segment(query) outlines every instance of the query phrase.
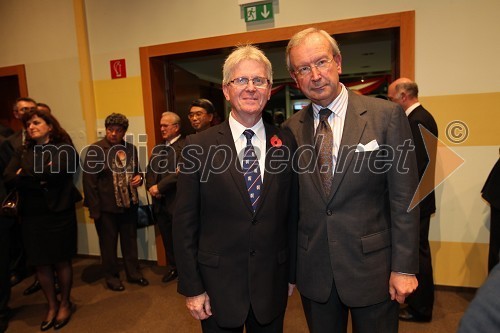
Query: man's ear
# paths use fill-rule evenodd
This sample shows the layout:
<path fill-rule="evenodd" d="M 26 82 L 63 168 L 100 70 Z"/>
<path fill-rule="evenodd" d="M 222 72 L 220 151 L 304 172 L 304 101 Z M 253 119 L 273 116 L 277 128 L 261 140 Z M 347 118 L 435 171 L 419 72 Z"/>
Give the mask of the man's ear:
<path fill-rule="evenodd" d="M 340 54 L 335 56 L 333 57 L 335 58 L 333 58 L 336 64 L 337 68 L 338 75 L 339 74 L 343 73 L 342 72 L 342 58 Z"/>

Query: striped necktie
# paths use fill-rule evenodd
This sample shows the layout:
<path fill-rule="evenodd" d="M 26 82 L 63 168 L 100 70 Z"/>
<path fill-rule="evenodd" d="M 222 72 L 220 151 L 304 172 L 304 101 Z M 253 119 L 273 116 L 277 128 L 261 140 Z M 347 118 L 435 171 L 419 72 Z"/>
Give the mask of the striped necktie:
<path fill-rule="evenodd" d="M 254 212 L 256 210 L 260 196 L 260 192 L 262 184 L 261 175 L 258 160 L 253 146 L 251 140 L 254 134 L 252 130 L 247 129 L 243 133 L 247 140 L 243 158 L 243 168 L 245 180 L 250 199 Z"/>
<path fill-rule="evenodd" d="M 326 196 L 330 195 L 333 175 L 333 133 L 328 121 L 328 117 L 331 115 L 332 111 L 326 108 L 319 111 L 320 120 L 316 130 L 315 144 L 316 152 L 318 156 L 318 166 L 323 187 Z"/>

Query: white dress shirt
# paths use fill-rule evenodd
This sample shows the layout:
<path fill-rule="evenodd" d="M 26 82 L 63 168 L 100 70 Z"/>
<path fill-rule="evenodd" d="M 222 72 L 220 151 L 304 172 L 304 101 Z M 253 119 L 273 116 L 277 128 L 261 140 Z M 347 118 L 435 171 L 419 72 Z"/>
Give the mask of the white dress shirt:
<path fill-rule="evenodd" d="M 262 118 L 252 127 L 248 128 L 239 123 L 232 115 L 230 112 L 229 117 L 229 124 L 233 138 L 240 163 L 243 167 L 243 161 L 244 151 L 247 143 L 247 139 L 243 133 L 246 129 L 251 129 L 255 133 L 252 139 L 252 144 L 256 153 L 259 162 L 259 166 L 261 174 L 261 179 L 263 183 L 264 179 L 265 160 L 266 150 L 266 137 L 265 130 Z"/>

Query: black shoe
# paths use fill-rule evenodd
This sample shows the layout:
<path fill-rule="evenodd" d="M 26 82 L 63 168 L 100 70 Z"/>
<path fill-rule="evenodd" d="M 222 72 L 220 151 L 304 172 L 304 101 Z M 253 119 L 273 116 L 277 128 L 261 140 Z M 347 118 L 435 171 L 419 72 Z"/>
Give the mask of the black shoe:
<path fill-rule="evenodd" d="M 55 317 L 48 321 L 42 321 L 40 326 L 40 330 L 42 331 L 46 331 L 53 327 L 55 322 Z"/>
<path fill-rule="evenodd" d="M 28 296 L 26 295 L 30 295 L 40 290 L 41 288 L 41 286 L 38 280 L 36 278 L 35 281 L 27 288 L 23 291 L 23 295 Z"/>
<path fill-rule="evenodd" d="M 116 282 L 112 282 L 108 281 L 107 283 L 106 281 L 107 286 L 110 290 L 118 292 L 126 290 L 125 289 L 125 288 L 121 282 L 121 281 Z"/>
<path fill-rule="evenodd" d="M 176 269 L 172 269 L 169 271 L 163 276 L 162 281 L 164 283 L 166 283 L 175 280 L 178 276 L 177 270 Z"/>
<path fill-rule="evenodd" d="M 136 284 L 142 286 L 148 286 L 149 284 L 148 280 L 143 277 L 142 277 L 138 279 L 128 279 L 128 282 L 131 283 Z"/>
<path fill-rule="evenodd" d="M 407 308 L 403 308 L 405 309 L 400 309 L 399 314 L 399 319 L 403 321 L 418 322 L 430 322 L 432 318 L 431 316 L 426 316 L 418 314 L 414 312 Z"/>
<path fill-rule="evenodd" d="M 70 309 L 70 311 L 69 315 L 65 318 L 61 320 L 57 320 L 55 321 L 53 326 L 54 328 L 54 330 L 58 330 L 67 325 L 70 320 L 72 315 L 74 311 L 74 306 L 71 302 L 69 305 Z"/>

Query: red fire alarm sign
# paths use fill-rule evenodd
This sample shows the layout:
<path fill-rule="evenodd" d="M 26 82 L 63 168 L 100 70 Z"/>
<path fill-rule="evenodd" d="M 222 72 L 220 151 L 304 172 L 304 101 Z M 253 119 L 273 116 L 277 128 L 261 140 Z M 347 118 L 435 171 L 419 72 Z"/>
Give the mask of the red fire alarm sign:
<path fill-rule="evenodd" d="M 111 76 L 112 79 L 125 78 L 126 78 L 126 70 L 125 59 L 119 59 L 117 60 L 111 60 L 110 62 Z"/>

